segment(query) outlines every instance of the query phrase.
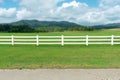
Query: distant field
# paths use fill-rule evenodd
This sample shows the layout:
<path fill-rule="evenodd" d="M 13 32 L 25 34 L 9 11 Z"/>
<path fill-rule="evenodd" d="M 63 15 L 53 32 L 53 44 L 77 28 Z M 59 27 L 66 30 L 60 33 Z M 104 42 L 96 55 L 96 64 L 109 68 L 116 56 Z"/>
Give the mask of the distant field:
<path fill-rule="evenodd" d="M 120 68 L 120 45 L 113 45 L 115 46 L 107 45 L 91 45 L 87 46 L 83 45 L 66 45 L 62 47 L 61 45 L 39 45 L 38 47 L 34 45 L 17 45 L 13 46 L 9 45 L 0 45 L 0 68 L 3 69 L 23 69 L 30 68 L 28 69 L 49 68 Z M 62 32 L 44 33 L 38 33 L 40 35 L 51 35 L 53 36 L 65 34 L 63 35 L 78 35 L 76 36 L 83 35 L 107 35 L 105 36 L 112 35 L 120 35 L 120 31 L 118 30 L 110 31 L 112 30 L 103 30 L 103 31 L 79 32 Z M 37 35 L 37 33 L 4 33 L 0 33 L 0 36 L 11 35 Z"/>
<path fill-rule="evenodd" d="M 98 35 L 100 36 L 105 35 L 105 36 L 116 35 L 120 35 L 120 30 L 118 29 L 114 30 L 103 30 L 89 31 L 83 31 L 75 32 L 77 31 L 69 32 L 71 31 L 61 32 L 57 32 L 43 33 L 0 33 L 0 35 L 5 36 L 6 34 L 6 36 L 10 35 L 8 36 L 15 35 L 22 36 L 20 35 L 24 36 L 22 35 L 26 36 L 24 35 L 28 36 L 32 35 L 33 36 L 37 35 L 46 36 L 57 36 L 64 35 L 75 36 L 79 36 L 83 35 L 81 36 L 90 35 L 92 36 L 93 35 L 99 36 Z"/>

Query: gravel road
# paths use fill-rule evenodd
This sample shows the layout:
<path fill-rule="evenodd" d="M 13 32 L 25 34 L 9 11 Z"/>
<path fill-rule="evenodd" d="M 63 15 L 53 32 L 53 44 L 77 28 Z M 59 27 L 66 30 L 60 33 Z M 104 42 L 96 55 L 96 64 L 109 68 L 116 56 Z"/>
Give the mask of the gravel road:
<path fill-rule="evenodd" d="M 120 80 L 120 69 L 40 69 L 30 70 L 26 69 L 24 70 L 0 70 L 0 80 Z"/>

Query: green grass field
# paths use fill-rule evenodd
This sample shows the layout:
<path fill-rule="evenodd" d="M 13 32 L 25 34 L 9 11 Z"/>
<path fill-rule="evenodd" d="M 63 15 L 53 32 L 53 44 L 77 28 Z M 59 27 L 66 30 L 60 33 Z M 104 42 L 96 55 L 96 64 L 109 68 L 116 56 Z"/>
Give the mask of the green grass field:
<path fill-rule="evenodd" d="M 87 46 L 83 45 L 66 45 L 62 47 L 61 45 L 39 45 L 38 47 L 34 45 L 17 45 L 13 46 L 9 45 L 0 45 L 0 68 L 3 69 L 29 69 L 48 68 L 120 68 L 120 45 L 113 45 L 115 46 L 107 45 L 91 45 Z M 107 35 L 105 36 L 114 35 L 120 35 L 120 31 L 119 30 L 115 31 L 107 30 L 102 30 L 104 31 L 82 32 L 62 32 L 44 33 L 38 33 L 40 35 L 52 35 L 50 36 L 59 35 L 63 35 L 61 34 L 68 35 L 77 35 L 75 36 L 84 35 Z M 10 35 L 37 35 L 37 33 L 4 33 L 0 33 L 1 36 Z"/>
<path fill-rule="evenodd" d="M 9 36 L 13 35 L 22 36 L 20 35 L 25 36 L 34 36 L 38 35 L 43 36 L 59 36 L 63 35 L 68 36 L 82 36 L 89 35 L 94 36 L 92 35 L 98 36 L 98 35 L 100 36 L 105 35 L 106 36 L 117 35 L 115 36 L 120 35 L 120 30 L 97 30 L 95 31 L 82 31 L 78 32 L 74 31 L 72 32 L 68 31 L 64 32 L 56 32 L 42 33 L 0 33 L 0 35 Z"/>

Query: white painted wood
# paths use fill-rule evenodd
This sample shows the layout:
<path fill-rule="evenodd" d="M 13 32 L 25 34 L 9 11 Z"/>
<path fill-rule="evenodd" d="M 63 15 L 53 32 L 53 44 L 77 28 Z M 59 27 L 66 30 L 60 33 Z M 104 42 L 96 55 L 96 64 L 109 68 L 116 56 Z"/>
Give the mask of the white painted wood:
<path fill-rule="evenodd" d="M 86 38 L 86 36 L 64 36 L 64 38 Z"/>
<path fill-rule="evenodd" d="M 87 36 L 89 35 L 83 36 L 63 36 L 65 35 L 59 36 L 37 36 L 39 35 L 35 36 L 15 36 L 11 35 L 13 36 L 0 36 L 0 44 L 13 44 L 11 45 L 18 44 L 22 44 L 20 45 L 25 44 L 36 44 L 38 46 L 40 44 L 51 44 L 49 45 L 56 44 L 61 44 L 63 46 L 66 44 L 74 44 L 72 45 L 77 44 L 85 44 L 87 46 L 90 44 L 109 44 L 113 45 L 116 44 L 120 44 L 120 36 L 113 36 L 115 35 L 109 36 Z"/>
<path fill-rule="evenodd" d="M 14 38 L 36 38 L 36 36 L 14 36 Z"/>
<path fill-rule="evenodd" d="M 62 35 L 61 38 L 61 45 L 64 46 L 64 35 Z"/>
<path fill-rule="evenodd" d="M 39 43 L 39 36 L 37 34 L 36 39 L 36 44 L 38 47 Z"/>
<path fill-rule="evenodd" d="M 61 38 L 61 36 L 39 36 L 39 38 Z"/>
<path fill-rule="evenodd" d="M 86 46 L 88 46 L 88 34 L 86 37 Z"/>
<path fill-rule="evenodd" d="M 0 38 L 11 38 L 11 36 L 0 36 Z"/>
<path fill-rule="evenodd" d="M 37 43 L 29 43 L 25 42 L 27 43 L 20 42 L 17 42 L 13 44 L 22 44 L 20 45 L 28 44 L 32 44 L 30 45 L 34 44 L 35 45 Z"/>
<path fill-rule="evenodd" d="M 73 43 L 69 42 L 67 42 L 63 44 L 74 44 L 72 45 L 76 44 L 74 45 L 79 44 L 86 44 L 86 42 L 80 42 L 82 43 L 76 42 L 71 42 Z"/>
<path fill-rule="evenodd" d="M 111 38 L 111 45 L 114 45 L 114 35 L 112 35 Z"/>
<path fill-rule="evenodd" d="M 11 38 L 12 42 L 12 45 L 14 45 L 14 36 L 13 35 L 11 36 L 12 40 Z"/>
<path fill-rule="evenodd" d="M 58 44 L 62 44 L 59 42 L 60 43 L 56 42 L 57 43 L 53 42 L 55 43 L 38 43 L 41 44 L 47 44 L 45 45 L 49 44 L 47 45 Z"/>
<path fill-rule="evenodd" d="M 5 44 L 10 44 L 11 46 L 11 42 L 3 42 L 1 43 L 0 41 L 0 44 L 4 45 Z"/>

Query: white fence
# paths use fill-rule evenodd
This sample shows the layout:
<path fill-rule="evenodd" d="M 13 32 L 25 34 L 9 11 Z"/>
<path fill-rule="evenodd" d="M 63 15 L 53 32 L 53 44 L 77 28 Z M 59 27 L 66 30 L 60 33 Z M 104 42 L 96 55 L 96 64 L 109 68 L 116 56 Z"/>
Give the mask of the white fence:
<path fill-rule="evenodd" d="M 35 36 L 15 36 L 11 35 L 13 36 L 0 36 L 0 44 L 9 44 L 13 45 L 18 44 L 34 44 L 38 46 L 38 45 L 45 44 L 52 44 L 50 45 L 55 44 L 59 44 L 63 46 L 66 44 L 84 44 L 88 46 L 90 44 L 108 44 L 112 45 L 116 44 L 120 44 L 120 36 L 113 36 L 115 35 L 109 36 L 87 36 L 89 35 L 85 36 L 62 36 L 64 35 L 60 36 L 37 36 L 39 35 Z"/>

